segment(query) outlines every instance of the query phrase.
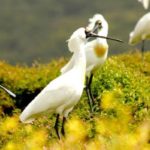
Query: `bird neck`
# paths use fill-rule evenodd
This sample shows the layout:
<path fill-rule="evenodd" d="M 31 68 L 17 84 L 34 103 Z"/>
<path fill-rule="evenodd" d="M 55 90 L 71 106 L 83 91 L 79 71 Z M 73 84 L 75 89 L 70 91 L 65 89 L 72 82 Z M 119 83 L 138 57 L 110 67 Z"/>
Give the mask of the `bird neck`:
<path fill-rule="evenodd" d="M 75 56 L 73 69 L 77 72 L 75 73 L 78 74 L 81 78 L 84 84 L 85 77 L 86 67 L 86 58 L 84 50 L 84 47 L 86 46 L 82 45 L 79 47 L 79 51 L 78 49 L 74 54 Z"/>
<path fill-rule="evenodd" d="M 86 59 L 84 49 L 84 45 L 82 45 L 78 48 L 80 49 L 76 51 L 75 54 L 74 67 L 75 68 L 80 68 L 78 69 L 82 68 L 82 69 L 86 67 Z"/>

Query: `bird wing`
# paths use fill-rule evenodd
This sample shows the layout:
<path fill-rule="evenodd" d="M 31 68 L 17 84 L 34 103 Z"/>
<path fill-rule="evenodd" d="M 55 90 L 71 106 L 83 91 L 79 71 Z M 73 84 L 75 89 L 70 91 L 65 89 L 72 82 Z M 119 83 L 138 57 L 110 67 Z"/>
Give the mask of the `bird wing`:
<path fill-rule="evenodd" d="M 33 119 L 35 115 L 42 113 L 46 111 L 50 111 L 51 112 L 56 111 L 57 108 L 63 104 L 65 104 L 67 100 L 70 100 L 72 96 L 75 92 L 75 90 L 76 89 L 72 88 L 72 82 L 73 80 L 69 78 L 69 73 L 67 73 L 68 75 L 62 75 L 51 82 L 32 100 L 24 110 L 20 116 L 20 120 L 23 122 L 28 123 L 32 117 Z"/>
<path fill-rule="evenodd" d="M 32 121 L 35 116 L 47 111 L 50 112 L 55 112 L 57 108 L 66 103 L 66 101 L 70 99 L 73 93 L 73 90 L 67 89 L 65 88 L 67 87 L 61 87 L 58 89 L 54 89 L 56 90 L 51 89 L 47 90 L 47 89 L 43 91 L 37 96 L 36 96 L 34 100 L 32 100 L 29 104 L 24 110 L 20 116 L 20 120 L 25 123 L 31 122 L 30 121 L 30 120 Z"/>

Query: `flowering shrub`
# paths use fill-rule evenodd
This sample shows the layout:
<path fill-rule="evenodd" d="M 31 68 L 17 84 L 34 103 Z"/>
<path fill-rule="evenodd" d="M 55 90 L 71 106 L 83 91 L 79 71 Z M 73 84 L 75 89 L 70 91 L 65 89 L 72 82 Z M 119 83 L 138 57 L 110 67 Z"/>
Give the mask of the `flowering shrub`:
<path fill-rule="evenodd" d="M 29 102 L 46 84 L 54 78 L 59 75 L 60 68 L 64 65 L 65 61 L 63 58 L 46 65 L 42 65 L 37 63 L 31 67 L 23 66 L 16 66 L 14 67 L 4 62 L 0 62 L 1 69 L 0 72 L 0 83 L 6 86 L 17 94 L 17 99 L 11 99 L 4 91 L 0 90 L 0 149 L 7 150 L 20 150 L 24 149 L 31 150 L 37 149 L 38 150 L 78 150 L 76 149 L 97 150 L 101 149 L 104 150 L 124 150 L 137 149 L 146 150 L 150 149 L 150 92 L 150 54 L 148 51 L 145 55 L 145 60 L 143 64 L 139 53 L 131 54 L 127 54 L 111 57 L 102 67 L 98 69 L 94 76 L 92 87 L 92 91 L 94 95 L 96 105 L 94 114 L 90 114 L 85 91 L 79 103 L 75 107 L 73 111 L 71 112 L 65 125 L 66 136 L 59 140 L 57 138 L 54 128 L 55 117 L 54 114 L 47 114 L 35 120 L 34 124 L 24 124 L 20 123 L 18 117 L 23 107 L 27 104 L 25 101 Z"/>

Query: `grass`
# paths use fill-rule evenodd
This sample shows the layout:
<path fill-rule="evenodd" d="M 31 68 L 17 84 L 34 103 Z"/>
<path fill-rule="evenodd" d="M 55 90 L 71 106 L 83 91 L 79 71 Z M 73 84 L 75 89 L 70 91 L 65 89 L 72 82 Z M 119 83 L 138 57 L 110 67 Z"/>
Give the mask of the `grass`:
<path fill-rule="evenodd" d="M 34 149 L 55 150 L 72 150 L 76 149 L 91 150 L 115 150 L 117 149 L 122 150 L 137 149 L 146 150 L 150 149 L 150 73 L 150 52 L 145 53 L 145 60 L 143 64 L 141 61 L 141 54 L 137 52 L 135 53 L 126 54 L 110 57 L 108 60 L 101 68 L 99 68 L 94 76 L 92 87 L 92 91 L 95 97 L 96 111 L 92 114 L 90 114 L 85 91 L 83 94 L 81 99 L 69 116 L 65 127 L 66 133 L 66 137 L 61 140 L 57 139 L 54 129 L 55 115 L 53 114 L 46 114 L 34 122 L 34 124 L 24 124 L 20 123 L 18 117 L 21 111 L 28 102 L 50 81 L 54 78 L 59 75 L 59 71 L 66 61 L 67 60 L 61 59 L 57 60 L 45 65 L 35 63 L 32 67 L 22 66 L 12 66 L 4 62 L 0 62 L 1 69 L 0 72 L 0 83 L 13 90 L 17 95 L 17 100 L 11 99 L 5 92 L 1 91 L 0 92 L 0 149 L 7 150 L 19 150 L 24 149 L 30 150 Z"/>

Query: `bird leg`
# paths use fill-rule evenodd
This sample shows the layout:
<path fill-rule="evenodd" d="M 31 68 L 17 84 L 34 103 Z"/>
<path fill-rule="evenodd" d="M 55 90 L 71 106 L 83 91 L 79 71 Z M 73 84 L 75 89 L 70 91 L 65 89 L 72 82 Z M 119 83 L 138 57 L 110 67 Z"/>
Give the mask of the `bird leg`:
<path fill-rule="evenodd" d="M 59 119 L 60 115 L 58 113 L 57 115 L 55 125 L 54 127 L 58 138 L 60 139 L 59 128 Z"/>
<path fill-rule="evenodd" d="M 66 117 L 63 117 L 63 119 L 61 131 L 62 134 L 65 138 L 65 131 L 64 126 L 66 121 Z"/>
<path fill-rule="evenodd" d="M 89 84 L 89 83 L 92 84 L 90 83 L 92 81 L 92 77 L 90 75 L 90 80 L 87 76 L 86 79 L 86 92 L 88 99 L 89 104 L 91 112 L 93 112 L 93 107 L 94 101 L 91 96 L 92 95 L 91 92 L 91 88 Z M 89 82 L 89 81 L 90 81 L 90 82 Z"/>
<path fill-rule="evenodd" d="M 142 61 L 144 61 L 144 54 L 145 44 L 145 40 L 143 40 L 142 43 L 141 51 L 142 57 Z"/>
<path fill-rule="evenodd" d="M 91 73 L 89 80 L 88 86 L 91 99 L 92 99 L 92 103 L 94 104 L 94 98 L 91 90 L 91 86 L 93 77 L 93 73 Z"/>

